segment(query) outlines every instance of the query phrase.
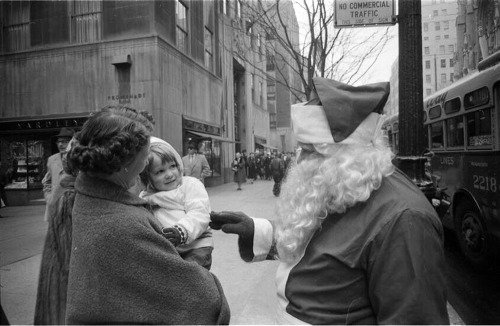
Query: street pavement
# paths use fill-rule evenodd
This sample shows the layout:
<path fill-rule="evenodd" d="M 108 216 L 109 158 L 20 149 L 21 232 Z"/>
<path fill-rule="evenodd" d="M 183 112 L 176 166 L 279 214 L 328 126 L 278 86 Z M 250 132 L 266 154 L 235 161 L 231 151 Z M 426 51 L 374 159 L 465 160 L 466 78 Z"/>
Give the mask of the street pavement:
<path fill-rule="evenodd" d="M 7 207 L 0 210 L 0 245 L 0 294 L 1 304 L 11 324 L 22 325 L 33 325 L 33 319 L 40 261 L 47 224 L 43 219 L 45 205 L 31 206 Z M 255 263 L 245 263 L 238 257 L 237 236 L 214 231 L 215 248 L 213 254 L 212 272 L 218 277 L 224 289 L 231 311 L 231 325 L 267 325 L 275 323 L 276 290 L 274 277 L 278 262 L 274 261 Z M 248 182 L 242 186 L 243 191 L 236 191 L 237 185 L 233 183 L 207 188 L 213 211 L 228 210 L 243 211 L 249 215 L 273 219 L 277 198 L 272 195 L 273 181 L 258 180 L 252 184 Z M 448 305 L 448 309 L 451 323 L 455 325 L 465 325 L 452 306 Z"/>

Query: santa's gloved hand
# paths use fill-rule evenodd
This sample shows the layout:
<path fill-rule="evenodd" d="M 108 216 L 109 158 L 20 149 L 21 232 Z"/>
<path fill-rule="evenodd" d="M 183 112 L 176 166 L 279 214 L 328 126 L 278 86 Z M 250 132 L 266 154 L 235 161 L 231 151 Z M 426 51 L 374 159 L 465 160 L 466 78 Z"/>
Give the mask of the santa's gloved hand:
<path fill-rule="evenodd" d="M 164 228 L 162 229 L 162 233 L 167 240 L 168 240 L 175 246 L 185 243 L 185 237 L 184 232 L 180 227 L 176 226 L 169 228 Z"/>
<path fill-rule="evenodd" d="M 234 212 L 230 211 L 214 212 L 212 211 L 210 214 L 211 220 L 210 224 L 209 224 L 211 228 L 217 230 L 221 230 L 226 233 L 238 234 L 241 238 L 246 239 L 253 239 L 254 233 L 254 223 L 252 219 L 248 216 L 242 212 Z"/>

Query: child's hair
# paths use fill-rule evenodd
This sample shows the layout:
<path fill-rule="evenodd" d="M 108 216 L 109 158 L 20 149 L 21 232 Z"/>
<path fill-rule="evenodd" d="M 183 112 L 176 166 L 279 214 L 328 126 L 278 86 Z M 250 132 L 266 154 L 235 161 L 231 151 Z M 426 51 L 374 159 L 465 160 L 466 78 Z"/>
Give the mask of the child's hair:
<path fill-rule="evenodd" d="M 158 190 L 153 187 L 150 176 L 150 174 L 153 168 L 154 156 L 159 157 L 162 164 L 169 163 L 175 163 L 179 172 L 182 177 L 183 173 L 183 168 L 182 161 L 179 154 L 177 152 L 170 144 L 161 142 L 154 142 L 156 143 L 151 143 L 146 166 L 140 174 L 141 181 L 145 185 L 147 189 L 154 190 Z"/>

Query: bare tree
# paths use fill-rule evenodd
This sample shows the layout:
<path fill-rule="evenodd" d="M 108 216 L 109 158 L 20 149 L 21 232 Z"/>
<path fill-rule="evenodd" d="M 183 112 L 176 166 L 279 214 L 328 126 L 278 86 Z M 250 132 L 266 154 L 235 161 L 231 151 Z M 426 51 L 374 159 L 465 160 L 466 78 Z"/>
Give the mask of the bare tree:
<path fill-rule="evenodd" d="M 259 30 L 265 32 L 266 38 L 265 44 L 268 64 L 274 66 L 277 76 L 275 82 L 285 84 L 298 100 L 309 100 L 313 91 L 312 78 L 316 76 L 334 79 L 351 84 L 362 81 L 379 57 L 388 42 L 392 37 L 387 27 L 355 29 L 351 28 L 334 28 L 334 2 L 330 0 L 294 0 L 277 0 L 273 1 L 259 0 L 252 0 L 247 3 L 245 31 L 255 36 L 255 31 Z M 290 10 L 293 4 L 299 20 L 301 34 L 291 18 Z M 301 82 L 293 84 L 286 75 L 288 71 L 292 71 Z M 242 60 L 249 49 L 240 48 L 235 55 L 241 55 Z"/>

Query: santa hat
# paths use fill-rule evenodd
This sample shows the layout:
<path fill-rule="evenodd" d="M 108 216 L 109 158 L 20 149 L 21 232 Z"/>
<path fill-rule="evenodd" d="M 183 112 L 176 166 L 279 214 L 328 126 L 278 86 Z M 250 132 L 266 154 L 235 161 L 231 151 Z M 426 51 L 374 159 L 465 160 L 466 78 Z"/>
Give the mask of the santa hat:
<path fill-rule="evenodd" d="M 366 129 L 375 132 L 382 126 L 379 117 L 388 98 L 390 90 L 389 83 L 385 82 L 365 85 L 356 87 L 333 80 L 322 78 L 314 78 L 313 82 L 318 97 L 306 103 L 292 105 L 291 111 L 293 126 L 297 141 L 308 144 L 326 144 L 349 143 L 350 138 L 360 133 L 365 134 Z"/>

